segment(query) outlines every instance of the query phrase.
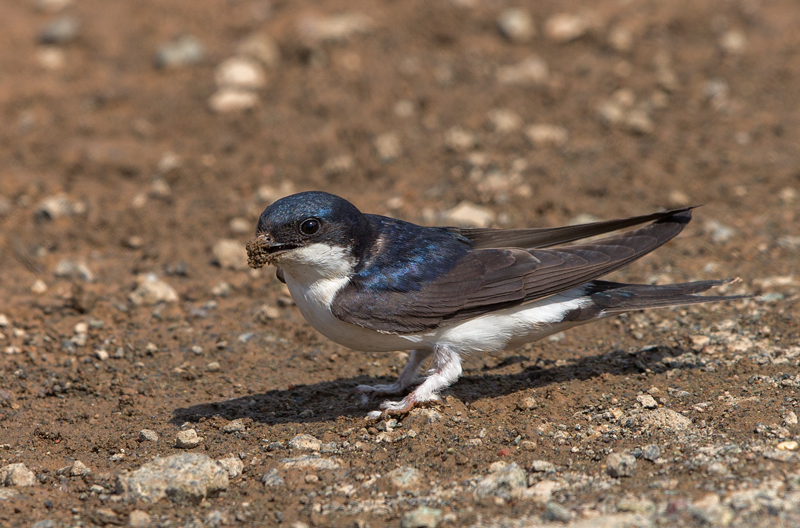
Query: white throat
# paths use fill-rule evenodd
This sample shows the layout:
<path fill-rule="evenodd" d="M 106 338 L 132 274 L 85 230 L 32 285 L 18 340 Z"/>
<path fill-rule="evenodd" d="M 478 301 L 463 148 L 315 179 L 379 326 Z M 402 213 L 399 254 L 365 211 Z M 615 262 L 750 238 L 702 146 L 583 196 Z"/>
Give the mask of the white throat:
<path fill-rule="evenodd" d="M 335 340 L 330 334 L 330 328 L 343 324 L 331 312 L 331 304 L 337 292 L 347 284 L 352 273 L 355 262 L 347 249 L 340 247 L 319 243 L 286 252 L 280 257 L 278 264 L 283 270 L 285 280 L 291 295 L 302 315 L 316 330 Z"/>
<path fill-rule="evenodd" d="M 332 246 L 321 243 L 317 243 L 289 251 L 280 256 L 278 264 L 284 271 L 285 275 L 290 275 L 295 281 L 308 286 L 320 281 L 328 281 L 342 279 L 349 279 L 355 265 L 355 261 L 350 254 L 348 249 L 338 246 Z"/>

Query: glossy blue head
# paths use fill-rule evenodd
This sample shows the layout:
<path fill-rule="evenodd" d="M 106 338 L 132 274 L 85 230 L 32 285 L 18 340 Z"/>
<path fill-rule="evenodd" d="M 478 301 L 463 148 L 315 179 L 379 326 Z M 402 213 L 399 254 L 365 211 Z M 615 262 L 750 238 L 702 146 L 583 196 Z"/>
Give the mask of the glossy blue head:
<path fill-rule="evenodd" d="M 279 199 L 264 210 L 260 217 L 256 232 L 257 236 L 262 237 L 268 242 L 270 254 L 276 254 L 293 249 L 301 248 L 317 243 L 333 246 L 351 248 L 354 256 L 359 254 L 369 235 L 369 224 L 364 216 L 354 205 L 340 197 L 325 192 L 313 191 L 295 194 Z"/>

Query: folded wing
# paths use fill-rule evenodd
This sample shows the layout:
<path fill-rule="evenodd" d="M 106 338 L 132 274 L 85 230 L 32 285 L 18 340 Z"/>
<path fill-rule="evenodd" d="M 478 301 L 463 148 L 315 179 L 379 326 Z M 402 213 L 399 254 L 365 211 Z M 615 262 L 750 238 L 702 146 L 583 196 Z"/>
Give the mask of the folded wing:
<path fill-rule="evenodd" d="M 338 292 L 331 307 L 334 314 L 341 320 L 380 332 L 396 334 L 413 333 L 433 329 L 447 323 L 469 319 L 498 309 L 532 301 L 561 292 L 605 275 L 647 254 L 676 236 L 691 219 L 691 210 L 683 209 L 668 213 L 646 227 L 591 243 L 552 249 L 474 249 L 465 254 L 452 269 L 435 280 L 412 290 L 402 291 L 367 288 L 355 278 Z M 539 240 L 562 240 L 577 236 L 578 231 L 564 231 L 554 235 L 550 234 Z M 608 222 L 606 227 L 580 231 L 580 236 L 593 236 L 598 229 L 608 229 Z M 618 221 L 631 222 L 635 219 Z"/>
<path fill-rule="evenodd" d="M 482 228 L 467 228 L 451 227 L 446 229 L 469 240 L 475 248 L 543 248 L 604 234 L 667 218 L 693 209 L 697 206 L 676 209 L 621 219 L 568 226 L 548 228 L 504 229 Z"/>

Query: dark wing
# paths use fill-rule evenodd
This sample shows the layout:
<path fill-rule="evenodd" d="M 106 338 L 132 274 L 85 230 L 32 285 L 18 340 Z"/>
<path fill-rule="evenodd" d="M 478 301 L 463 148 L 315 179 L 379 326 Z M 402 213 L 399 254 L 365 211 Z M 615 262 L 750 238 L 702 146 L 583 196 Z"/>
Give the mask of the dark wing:
<path fill-rule="evenodd" d="M 508 229 L 476 228 L 467 228 L 449 227 L 448 230 L 471 241 L 474 248 L 543 248 L 574 241 L 615 231 L 670 217 L 680 213 L 689 211 L 697 206 L 677 209 L 621 219 L 576 225 L 550 228 Z"/>
<path fill-rule="evenodd" d="M 434 329 L 446 323 L 468 319 L 499 309 L 532 301 L 567 290 L 607 274 L 643 256 L 676 236 L 691 219 L 691 212 L 687 210 L 669 216 L 641 229 L 592 243 L 554 249 L 478 249 L 467 252 L 450 271 L 416 290 L 379 290 L 365 287 L 357 280 L 351 280 L 335 297 L 331 307 L 333 314 L 343 321 L 384 333 L 402 334 Z"/>

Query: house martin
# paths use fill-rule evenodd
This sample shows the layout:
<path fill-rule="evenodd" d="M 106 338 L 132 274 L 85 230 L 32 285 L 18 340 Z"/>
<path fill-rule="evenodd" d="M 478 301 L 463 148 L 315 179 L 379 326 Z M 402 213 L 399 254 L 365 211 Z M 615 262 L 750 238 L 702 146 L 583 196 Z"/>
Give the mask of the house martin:
<path fill-rule="evenodd" d="M 345 199 L 325 192 L 304 192 L 282 198 L 269 206 L 260 216 L 255 238 L 247 244 L 248 264 L 255 269 L 270 264 L 277 267 L 277 277 L 285 283 L 302 315 L 316 330 L 338 344 L 360 351 L 411 350 L 409 360 L 394 384 L 356 387 L 357 392 L 387 395 L 403 394 L 410 386 L 419 385 L 400 401 L 384 401 L 380 410 L 369 413 L 368 418 L 405 413 L 419 403 L 438 399 L 438 393 L 460 377 L 463 355 L 490 352 L 519 346 L 584 323 L 634 310 L 730 300 L 740 297 L 697 296 L 702 292 L 731 280 L 712 280 L 666 285 L 625 284 L 597 279 L 640 258 L 677 236 L 691 219 L 692 206 L 623 219 L 552 228 L 504 229 L 421 226 L 384 216 L 363 213 Z M 569 245 L 564 244 L 644 224 L 648 225 L 612 236 Z M 432 355 L 428 377 L 418 379 L 419 365 Z"/>

